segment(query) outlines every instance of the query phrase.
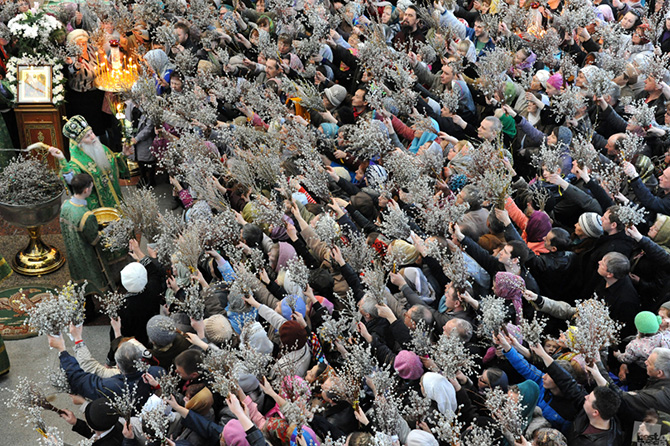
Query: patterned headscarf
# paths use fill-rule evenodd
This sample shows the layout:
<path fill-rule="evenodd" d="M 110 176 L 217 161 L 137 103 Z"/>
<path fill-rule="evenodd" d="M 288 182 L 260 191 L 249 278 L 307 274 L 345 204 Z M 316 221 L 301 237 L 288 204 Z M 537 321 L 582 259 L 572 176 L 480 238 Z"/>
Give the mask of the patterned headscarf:
<path fill-rule="evenodd" d="M 525 282 L 520 276 L 507 272 L 497 272 L 495 278 L 495 291 L 498 296 L 508 300 L 512 300 L 516 313 L 516 323 L 519 324 L 522 317 L 522 296 L 525 289 Z"/>

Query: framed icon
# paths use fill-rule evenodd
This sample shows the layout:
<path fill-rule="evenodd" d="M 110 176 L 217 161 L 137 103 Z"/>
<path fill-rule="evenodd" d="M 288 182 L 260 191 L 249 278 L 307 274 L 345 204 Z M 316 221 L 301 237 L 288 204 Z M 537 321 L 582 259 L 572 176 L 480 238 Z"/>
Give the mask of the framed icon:
<path fill-rule="evenodd" d="M 52 99 L 52 65 L 37 66 L 31 65 L 17 65 L 17 72 L 18 85 L 17 92 L 17 103 L 22 104 L 32 104 L 51 103 Z"/>

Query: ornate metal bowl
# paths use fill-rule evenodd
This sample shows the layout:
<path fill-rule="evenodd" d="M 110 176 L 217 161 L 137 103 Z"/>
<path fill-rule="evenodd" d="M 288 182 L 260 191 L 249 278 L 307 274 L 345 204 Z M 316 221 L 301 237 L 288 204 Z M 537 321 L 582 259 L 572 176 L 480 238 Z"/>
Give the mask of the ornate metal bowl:
<path fill-rule="evenodd" d="M 92 210 L 92 212 L 96 217 L 98 224 L 101 229 L 105 227 L 114 221 L 120 219 L 120 214 L 118 210 L 114 208 L 110 207 L 103 207 Z"/>
<path fill-rule="evenodd" d="M 58 195 L 51 199 L 45 202 L 29 205 L 17 205 L 0 203 L 0 216 L 9 223 L 16 226 L 27 228 L 44 225 L 60 215 L 61 202 L 64 191 Z"/>

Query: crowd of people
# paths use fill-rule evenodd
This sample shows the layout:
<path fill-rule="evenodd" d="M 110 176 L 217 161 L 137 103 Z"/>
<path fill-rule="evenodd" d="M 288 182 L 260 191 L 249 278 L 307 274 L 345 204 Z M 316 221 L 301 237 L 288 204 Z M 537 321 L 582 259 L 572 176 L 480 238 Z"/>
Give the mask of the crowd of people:
<path fill-rule="evenodd" d="M 670 85 L 670 11 L 664 2 L 607 0 L 547 1 L 407 1 L 273 0 L 147 0 L 131 2 L 43 5 L 69 32 L 59 44 L 65 57 L 68 154 L 50 149 L 74 195 L 61 214 L 73 279 L 87 280 L 100 295 L 116 289 L 124 302 L 113 317 L 108 358 L 92 358 L 79 327 L 71 325 L 72 355 L 62 337 L 49 336 L 49 345 L 57 350 L 73 402 L 82 407 L 83 416 L 62 409 L 62 419 L 96 445 L 170 444 L 200 446 L 327 445 L 625 445 L 635 438 L 665 444 L 670 410 Z M 118 47 L 127 60 L 143 61 L 135 86 L 119 96 L 103 92 L 96 81 L 100 60 L 113 49 Z M 117 181 L 127 157 L 139 163 L 141 189 L 169 180 L 180 220 L 152 208 L 151 189 L 123 199 Z M 145 251 L 126 231 L 97 233 L 93 210 L 101 206 L 125 208 L 122 219 L 153 242 Z M 101 246 L 124 245 L 133 259 L 117 277 L 101 268 Z M 7 32 L 0 39 L 0 74 L 22 46 Z M 4 3 L 4 21 L 29 10 L 28 2 Z M 121 123 L 109 103 L 121 96 L 126 111 Z M 131 388 L 136 393 L 123 417 L 118 405 Z M 10 135 L 17 131 L 8 114 L 2 112 Z"/>

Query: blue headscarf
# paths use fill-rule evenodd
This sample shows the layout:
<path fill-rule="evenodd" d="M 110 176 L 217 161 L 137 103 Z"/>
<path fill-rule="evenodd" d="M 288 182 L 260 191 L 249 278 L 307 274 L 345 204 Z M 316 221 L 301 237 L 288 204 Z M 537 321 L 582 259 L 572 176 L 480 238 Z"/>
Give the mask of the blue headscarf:
<path fill-rule="evenodd" d="M 229 310 L 229 304 L 225 310 L 230 323 L 235 333 L 239 335 L 244 325 L 247 321 L 253 320 L 253 321 L 257 320 L 258 310 L 252 307 L 249 311 L 245 312 L 237 312 Z"/>
<path fill-rule="evenodd" d="M 429 118 L 432 126 L 435 131 L 434 133 L 428 131 L 424 131 L 420 138 L 414 138 L 409 148 L 408 149 L 411 153 L 416 154 L 421 146 L 427 142 L 433 141 L 437 138 L 437 134 L 439 131 L 439 126 L 437 122 L 433 118 Z"/>

